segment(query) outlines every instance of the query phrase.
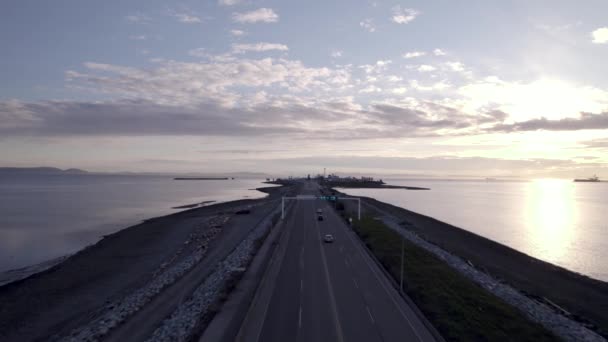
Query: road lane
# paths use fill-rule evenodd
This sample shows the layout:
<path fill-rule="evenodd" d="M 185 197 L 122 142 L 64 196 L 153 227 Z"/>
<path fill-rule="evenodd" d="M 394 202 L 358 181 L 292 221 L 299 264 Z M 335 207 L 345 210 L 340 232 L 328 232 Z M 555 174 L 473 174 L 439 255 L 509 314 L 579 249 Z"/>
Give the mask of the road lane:
<path fill-rule="evenodd" d="M 339 338 L 334 325 L 334 319 L 329 305 L 330 297 L 324 278 L 323 268 L 318 237 L 312 234 L 309 228 L 314 227 L 314 213 L 310 202 L 297 202 L 293 212 L 294 219 L 286 252 L 283 258 L 280 270 L 276 280 L 274 291 L 269 304 L 258 341 L 335 341 Z"/>
<path fill-rule="evenodd" d="M 277 254 L 274 258 L 281 258 L 276 278 L 265 283 L 262 287 L 273 286 L 272 294 L 267 297 L 266 311 L 254 310 L 257 314 L 247 320 L 240 332 L 255 331 L 255 325 L 260 325 L 258 336 L 240 336 L 247 341 L 370 341 L 435 341 L 432 336 L 411 309 L 405 303 L 378 267 L 366 253 L 357 237 L 329 206 L 328 202 L 320 200 L 303 200 L 296 203 L 292 212 L 286 219 L 289 238 L 284 241 L 284 254 Z M 303 194 L 318 194 L 318 190 L 313 184 L 304 188 Z M 326 234 L 332 234 L 336 239 L 334 243 L 324 243 L 322 237 Z M 317 222 L 316 213 L 317 208 L 323 208 L 325 220 Z"/>
<path fill-rule="evenodd" d="M 301 211 L 300 226 L 296 228 L 302 231 L 305 237 L 304 242 L 304 264 L 302 282 L 304 287 L 302 292 L 303 320 L 302 328 L 297 333 L 297 341 L 343 341 L 342 334 L 336 309 L 335 294 L 331 292 L 332 287 L 327 285 L 332 281 L 327 278 L 328 272 L 325 257 L 322 253 L 320 239 L 315 225 L 316 221 L 315 208 L 311 201 L 301 202 Z"/>
<path fill-rule="evenodd" d="M 322 237 L 326 234 L 331 234 L 337 239 L 332 243 L 323 243 L 322 247 L 325 252 L 336 298 L 341 325 L 343 327 L 344 341 L 382 341 L 381 336 L 368 312 L 368 306 L 362 293 L 358 285 L 357 279 L 353 275 L 352 267 L 348 261 L 349 255 L 339 252 L 344 243 L 342 239 L 336 235 L 335 228 L 330 220 L 327 219 L 327 214 L 331 209 L 325 206 L 324 201 L 317 201 L 316 206 L 319 208 L 324 208 L 325 217 L 324 221 L 317 221 L 316 225 Z"/>
<path fill-rule="evenodd" d="M 346 255 L 349 265 L 347 269 L 351 272 L 351 276 L 357 281 L 359 291 L 363 297 L 375 322 L 378 331 L 384 341 L 402 341 L 405 336 L 410 341 L 434 341 L 435 339 L 411 308 L 406 304 L 380 269 L 363 248 L 365 248 L 355 234 L 336 213 L 329 209 L 329 205 L 325 204 L 328 208 L 325 219 L 328 229 L 336 238 L 336 242 L 340 242 L 337 254 Z M 345 266 L 336 260 L 332 264 L 337 272 Z M 342 254 L 338 251 L 341 246 L 343 250 Z"/>
<path fill-rule="evenodd" d="M 267 306 L 263 325 L 257 340 L 262 341 L 278 341 L 292 335 L 297 328 L 299 297 L 294 295 L 298 290 L 298 274 L 294 276 L 293 271 L 298 272 L 299 259 L 297 254 L 287 252 L 280 261 L 280 270 L 274 285 L 274 291 L 271 299 Z M 288 240 L 289 245 L 297 245 L 300 240 L 300 236 L 293 231 Z M 288 302 L 293 305 L 281 306 L 283 302 Z M 297 212 L 297 202 L 293 211 Z M 268 327 L 273 325 L 274 329 L 268 329 Z M 296 217 L 291 217 L 293 223 Z M 279 311 L 281 314 L 274 314 Z"/>

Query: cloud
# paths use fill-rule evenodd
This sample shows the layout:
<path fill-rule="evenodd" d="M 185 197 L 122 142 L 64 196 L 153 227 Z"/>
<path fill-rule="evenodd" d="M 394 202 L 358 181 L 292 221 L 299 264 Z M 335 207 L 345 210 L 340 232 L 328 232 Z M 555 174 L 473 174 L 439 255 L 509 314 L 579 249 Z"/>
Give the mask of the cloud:
<path fill-rule="evenodd" d="M 175 13 L 171 15 L 174 16 L 179 22 L 189 24 L 201 23 L 202 21 L 199 17 L 191 14 L 183 13 Z"/>
<path fill-rule="evenodd" d="M 375 26 L 372 19 L 368 18 L 369 19 L 365 19 L 359 23 L 360 26 L 366 30 L 371 33 L 376 31 L 376 27 Z"/>
<path fill-rule="evenodd" d="M 603 28 L 599 28 L 592 32 L 592 38 L 593 38 L 592 42 L 596 44 L 604 44 L 608 43 L 608 27 L 601 27 Z"/>
<path fill-rule="evenodd" d="M 435 71 L 436 69 L 436 68 L 430 65 L 421 65 L 416 69 L 420 72 L 428 72 Z"/>
<path fill-rule="evenodd" d="M 291 152 L 294 150 L 282 149 L 212 149 L 208 150 L 201 150 L 197 152 L 204 153 L 218 153 L 239 154 L 247 154 L 268 153 L 287 152 Z"/>
<path fill-rule="evenodd" d="M 133 35 L 129 36 L 129 39 L 134 40 L 146 40 L 147 38 L 147 36 L 143 35 Z"/>
<path fill-rule="evenodd" d="M 450 87 L 450 83 L 449 85 L 446 81 L 443 81 L 437 82 L 429 86 L 425 86 L 420 84 L 417 80 L 410 80 L 409 84 L 411 88 L 421 91 L 440 91 Z"/>
<path fill-rule="evenodd" d="M 364 70 L 366 74 L 378 74 L 383 72 L 387 70 L 388 66 L 392 63 L 392 60 L 379 60 L 374 64 L 368 64 L 360 65 L 359 68 Z"/>
<path fill-rule="evenodd" d="M 443 56 L 447 54 L 442 50 L 438 48 L 437 48 L 433 50 L 433 54 L 436 56 Z"/>
<path fill-rule="evenodd" d="M 275 50 L 278 51 L 287 51 L 289 50 L 287 46 L 282 44 L 271 43 L 259 42 L 261 43 L 249 44 L 233 44 L 232 49 L 234 53 L 239 54 L 251 51 L 256 52 L 262 52 Z"/>
<path fill-rule="evenodd" d="M 592 140 L 583 142 L 583 144 L 585 147 L 586 148 L 594 148 L 603 149 L 608 148 L 608 139 L 594 139 L 596 140 Z"/>
<path fill-rule="evenodd" d="M 457 72 L 464 72 L 465 70 L 464 64 L 460 62 L 446 62 L 445 65 L 451 70 Z"/>
<path fill-rule="evenodd" d="M 467 69 L 467 68 L 462 62 L 454 61 L 450 61 L 443 63 L 441 66 L 442 70 L 457 73 L 463 76 L 468 79 L 473 79 L 473 73 L 472 71 Z"/>
<path fill-rule="evenodd" d="M 205 48 L 195 48 L 197 49 L 192 49 L 188 51 L 188 54 L 191 56 L 203 58 L 208 58 L 210 55 Z"/>
<path fill-rule="evenodd" d="M 426 54 L 426 52 L 420 51 L 414 51 L 412 52 L 408 52 L 402 55 L 402 57 L 408 59 L 425 56 Z"/>
<path fill-rule="evenodd" d="M 370 85 L 366 87 L 360 90 L 359 89 L 359 93 L 367 94 L 370 93 L 377 93 L 382 92 L 382 89 L 374 85 Z"/>
<path fill-rule="evenodd" d="M 350 75 L 347 70 L 323 68 L 308 68 L 299 61 L 269 58 L 257 59 L 238 59 L 234 56 L 216 56 L 209 54 L 203 49 L 194 49 L 189 54 L 208 60 L 199 62 L 188 62 L 166 61 L 155 64 L 154 68 L 137 68 L 108 64 L 89 62 L 84 64 L 86 72 L 69 71 L 65 74 L 70 86 L 89 90 L 107 95 L 156 101 L 162 104 L 193 105 L 203 101 L 219 102 L 228 105 L 248 105 L 254 91 L 258 92 L 271 87 L 277 97 L 313 91 L 319 92 L 316 96 L 327 93 L 345 85 L 349 81 Z"/>
<path fill-rule="evenodd" d="M 562 35 L 564 32 L 569 30 L 574 27 L 581 26 L 583 22 L 579 21 L 576 21 L 578 22 L 559 25 L 537 24 L 536 27 L 540 30 L 552 35 Z"/>
<path fill-rule="evenodd" d="M 343 52 L 340 50 L 335 50 L 331 52 L 330 55 L 333 58 L 339 58 L 343 56 Z"/>
<path fill-rule="evenodd" d="M 115 99 L 90 104 L 98 108 L 113 108 L 110 103 L 128 108 L 117 112 L 125 113 L 129 110 L 144 113 L 150 107 L 157 112 L 171 108 L 184 115 L 197 110 L 213 110 L 215 114 L 245 123 L 249 127 L 266 126 L 277 129 L 282 127 L 303 136 L 324 136 L 328 139 L 365 139 L 379 137 L 401 136 L 405 131 L 410 136 L 446 136 L 484 134 L 490 132 L 528 131 L 537 129 L 566 130 L 606 128 L 606 114 L 588 114 L 564 121 L 559 117 L 531 120 L 531 115 L 543 116 L 541 112 L 526 112 L 524 116 L 516 116 L 519 102 L 532 99 L 545 106 L 549 103 L 564 106 L 560 99 L 564 98 L 569 106 L 588 113 L 606 113 L 608 93 L 592 88 L 565 86 L 561 83 L 543 82 L 531 84 L 506 82 L 492 77 L 452 90 L 448 79 L 423 84 L 410 79 L 409 84 L 387 72 L 392 62 L 388 60 L 379 60 L 374 63 L 357 66 L 335 66 L 331 68 L 306 67 L 301 61 L 279 58 L 246 59 L 240 55 L 212 55 L 203 49 L 195 49 L 189 53 L 205 59 L 195 62 L 161 61 L 145 68 L 90 62 L 84 64 L 83 69 L 66 72 L 69 87 L 90 91 L 98 97 Z M 75 106 L 49 104 L 38 106 L 26 103 L 23 107 L 5 104 L 5 111 L 0 119 L 16 127 L 28 126 L 44 119 L 44 114 L 64 108 L 82 110 L 86 103 Z M 270 43 L 234 44 L 234 52 L 259 51 L 287 51 L 287 46 Z M 431 91 L 458 95 L 455 99 L 444 96 L 439 100 L 426 100 L 437 98 Z M 417 98 L 405 97 L 410 92 L 416 94 Z M 587 108 L 604 108 L 597 112 Z M 360 100 L 354 94 L 365 94 Z M 460 70 L 461 64 L 450 66 Z"/>
<path fill-rule="evenodd" d="M 238 37 L 246 35 L 246 32 L 242 30 L 235 29 L 231 29 L 233 30 L 230 30 L 231 35 Z"/>
<path fill-rule="evenodd" d="M 275 13 L 272 9 L 268 8 L 261 8 L 256 10 L 248 12 L 240 13 L 233 13 L 233 20 L 238 23 L 256 23 L 260 22 L 269 23 L 277 22 L 279 18 L 278 14 Z"/>
<path fill-rule="evenodd" d="M 147 23 L 151 21 L 151 19 L 148 15 L 141 13 L 137 13 L 129 15 L 128 15 L 124 18 L 128 21 L 135 23 Z"/>
<path fill-rule="evenodd" d="M 420 12 L 414 9 L 406 8 L 402 8 L 399 6 L 395 6 L 392 10 L 393 14 L 392 15 L 392 21 L 398 24 L 406 24 L 412 21 L 418 16 L 420 15 Z"/>
<path fill-rule="evenodd" d="M 271 126 L 251 125 L 246 114 L 238 110 L 227 110 L 211 104 L 197 106 L 192 108 L 162 105 L 148 101 L 136 100 L 121 100 L 121 101 L 101 103 L 56 101 L 49 101 L 37 103 L 0 102 L 0 132 L 5 135 L 60 136 L 72 135 L 85 136 L 122 136 L 186 135 L 225 136 L 256 135 L 290 131 L 289 127 L 273 128 Z"/>
<path fill-rule="evenodd" d="M 514 124 L 499 124 L 494 126 L 489 130 L 493 131 L 504 132 L 529 131 L 545 130 L 554 131 L 564 131 L 587 130 L 608 129 L 608 112 L 597 114 L 583 112 L 576 118 L 567 118 L 556 120 L 550 120 L 546 118 L 542 118 L 513 123 Z"/>
<path fill-rule="evenodd" d="M 53 136 L 157 136 L 162 135 L 181 136 L 252 136 L 275 135 L 294 139 L 349 140 L 402 137 L 405 131 L 409 137 L 474 134 L 479 125 L 501 123 L 504 117 L 494 112 L 467 114 L 456 108 L 431 102 L 407 101 L 400 103 L 383 102 L 364 105 L 355 102 L 353 97 L 337 98 L 323 97 L 342 82 L 339 70 L 307 68 L 298 62 L 282 60 L 263 59 L 234 61 L 214 64 L 198 63 L 159 62 L 159 67 L 152 69 L 141 69 L 98 63 L 86 63 L 89 73 L 70 72 L 68 76 L 74 82 L 82 82 L 81 87 L 90 86 L 100 93 L 121 94 L 121 99 L 91 102 L 65 101 L 25 102 L 19 101 L 0 101 L 0 136 Z M 259 90 L 269 86 L 286 90 L 284 95 L 270 94 Z M 361 92 L 381 92 L 381 88 L 370 86 Z M 394 87 L 391 92 L 401 96 L 405 89 Z M 308 90 L 310 95 L 295 96 L 296 92 Z"/>
<path fill-rule="evenodd" d="M 568 117 L 575 117 L 581 112 L 597 113 L 606 111 L 608 107 L 608 91 L 593 87 L 580 85 L 552 79 L 540 79 L 529 83 L 521 82 L 510 82 L 502 80 L 497 77 L 489 77 L 463 86 L 458 89 L 458 93 L 463 96 L 472 108 L 478 108 L 486 106 L 492 106 L 510 114 L 513 121 L 526 121 L 532 118 L 544 117 L 550 120 L 560 119 Z"/>
<path fill-rule="evenodd" d="M 221 6 L 231 6 L 239 4 L 243 0 L 218 0 L 218 4 Z"/>
<path fill-rule="evenodd" d="M 165 14 L 177 19 L 178 22 L 186 24 L 194 24 L 201 23 L 203 20 L 197 13 L 185 6 L 180 6 L 180 10 L 168 9 L 165 12 Z M 210 19 L 210 17 L 206 17 L 205 19 Z"/>
<path fill-rule="evenodd" d="M 565 169 L 581 165 L 570 160 L 538 158 L 521 160 L 512 159 L 474 157 L 438 156 L 418 158 L 414 157 L 358 156 L 338 156 L 315 156 L 273 159 L 267 159 L 268 163 L 288 165 L 292 167 L 307 167 L 321 165 L 333 170 L 342 170 L 346 172 L 350 170 L 368 171 L 373 170 L 379 171 L 385 174 L 389 172 L 401 174 L 412 173 L 416 174 L 439 175 L 455 174 L 464 175 L 475 175 L 482 177 L 501 175 L 506 176 L 519 176 L 523 173 L 538 173 L 550 169 Z M 596 164 L 584 164 L 588 165 L 598 165 Z"/>

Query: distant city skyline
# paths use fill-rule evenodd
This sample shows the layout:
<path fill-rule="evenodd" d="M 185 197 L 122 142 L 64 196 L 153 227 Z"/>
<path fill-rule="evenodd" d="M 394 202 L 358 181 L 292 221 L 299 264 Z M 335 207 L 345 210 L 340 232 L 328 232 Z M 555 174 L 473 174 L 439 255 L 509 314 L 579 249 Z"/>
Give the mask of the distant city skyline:
<path fill-rule="evenodd" d="M 167 172 L 263 172 L 273 174 L 307 174 L 326 167 L 333 172 L 443 176 L 520 177 L 608 177 L 608 18 L 608 2 L 596 0 L 577 3 L 570 1 L 380 1 L 292 2 L 253 0 L 183 1 L 176 4 L 154 0 L 144 1 L 87 3 L 62 0 L 50 2 L 9 0 L 0 4 L 0 39 L 3 49 L 0 71 L 0 166 L 47 166 L 104 171 Z"/>

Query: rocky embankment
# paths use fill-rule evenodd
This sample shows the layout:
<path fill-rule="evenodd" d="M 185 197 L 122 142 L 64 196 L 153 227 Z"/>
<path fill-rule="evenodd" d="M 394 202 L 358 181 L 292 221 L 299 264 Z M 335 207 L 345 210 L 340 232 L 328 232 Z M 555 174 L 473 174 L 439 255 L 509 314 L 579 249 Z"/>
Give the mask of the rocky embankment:
<path fill-rule="evenodd" d="M 130 316 L 141 308 L 165 288 L 173 283 L 187 272 L 205 256 L 210 244 L 230 217 L 226 215 L 211 217 L 184 242 L 184 247 L 179 249 L 170 260 L 160 265 L 150 282 L 145 286 L 114 302 L 108 304 L 101 315 L 89 323 L 74 330 L 69 336 L 58 339 L 62 341 L 96 341 L 101 339 L 112 329 L 124 321 Z M 189 255 L 183 255 L 184 250 L 190 245 L 194 246 Z"/>
<path fill-rule="evenodd" d="M 107 305 L 103 313 L 90 322 L 76 329 L 69 336 L 58 339 L 65 342 L 88 341 L 100 341 L 116 327 L 125 321 L 144 306 L 154 297 L 158 295 L 166 288 L 177 281 L 204 258 L 209 246 L 220 233 L 222 228 L 231 217 L 227 215 L 218 215 L 210 218 L 184 242 L 184 246 L 178 250 L 171 259 L 161 265 L 150 282 L 146 285 L 121 299 Z M 224 291 L 227 283 L 243 272 L 255 253 L 259 240 L 264 238 L 280 213 L 280 207 L 276 207 L 270 214 L 265 216 L 237 247 L 222 261 L 218 263 L 214 270 L 206 278 L 203 283 L 194 290 L 191 296 L 181 303 L 169 317 L 165 319 L 147 341 L 187 341 L 200 332 L 203 323 L 207 321 L 213 304 L 218 302 Z"/>
<path fill-rule="evenodd" d="M 174 310 L 178 303 L 164 296 L 177 290 L 189 297 L 198 284 L 195 280 L 199 277 L 205 278 L 214 271 L 216 264 L 226 258 L 248 235 L 259 221 L 277 206 L 277 198 L 291 191 L 291 187 L 266 187 L 257 190 L 270 194 L 267 198 L 252 200 L 240 200 L 215 204 L 151 219 L 106 236 L 97 243 L 80 251 L 66 260 L 42 272 L 0 287 L 0 341 L 24 341 L 43 340 L 88 341 L 112 339 L 116 336 L 123 336 L 127 327 L 141 325 L 141 315 L 151 309 L 156 315 L 155 320 L 139 331 L 139 335 L 151 334 L 159 322 Z M 160 302 L 167 302 L 171 305 L 162 314 L 152 308 Z M 251 214 L 239 215 L 238 212 L 248 212 L 253 207 Z"/>
<path fill-rule="evenodd" d="M 562 310 L 543 302 L 538 301 L 528 296 L 517 289 L 485 272 L 480 271 L 469 261 L 461 258 L 422 238 L 411 229 L 413 224 L 406 220 L 399 219 L 376 206 L 367 204 L 376 212 L 381 214 L 380 219 L 389 227 L 397 232 L 405 238 L 435 255 L 467 278 L 521 311 L 530 319 L 540 324 L 561 338 L 567 341 L 606 341 L 603 337 L 583 324 L 564 315 Z"/>
<path fill-rule="evenodd" d="M 203 319 L 210 314 L 212 304 L 218 301 L 228 281 L 244 272 L 252 259 L 261 241 L 267 234 L 280 214 L 280 207 L 278 207 L 259 224 L 232 252 L 225 260 L 219 263 L 211 275 L 196 289 L 191 297 L 177 308 L 171 316 L 165 320 L 148 341 L 187 341 L 200 332 Z"/>

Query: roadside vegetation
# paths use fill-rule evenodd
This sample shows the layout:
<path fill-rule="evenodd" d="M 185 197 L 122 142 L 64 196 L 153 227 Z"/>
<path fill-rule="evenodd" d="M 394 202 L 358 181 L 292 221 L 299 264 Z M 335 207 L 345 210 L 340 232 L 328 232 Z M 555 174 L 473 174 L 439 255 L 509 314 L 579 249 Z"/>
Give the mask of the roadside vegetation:
<path fill-rule="evenodd" d="M 530 321 L 514 308 L 469 280 L 427 251 L 417 246 L 406 239 L 402 241 L 402 237 L 381 222 L 367 216 L 353 222 L 353 228 L 367 246 L 398 283 L 400 278 L 402 245 L 404 242 L 404 280 L 403 291 L 412 299 L 427 318 L 446 340 L 454 341 L 553 341 L 558 339 L 539 324 Z"/>

